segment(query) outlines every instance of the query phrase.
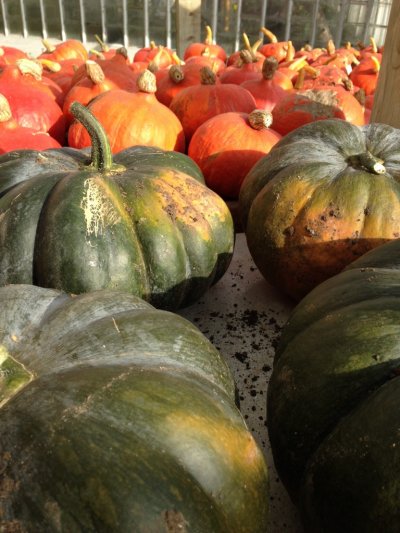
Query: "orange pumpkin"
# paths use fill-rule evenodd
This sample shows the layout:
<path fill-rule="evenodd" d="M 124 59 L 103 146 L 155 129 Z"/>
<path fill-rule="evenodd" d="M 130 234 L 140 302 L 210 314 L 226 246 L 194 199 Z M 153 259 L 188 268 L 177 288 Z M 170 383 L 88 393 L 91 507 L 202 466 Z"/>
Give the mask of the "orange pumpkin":
<path fill-rule="evenodd" d="M 38 56 L 39 59 L 49 59 L 53 61 L 63 61 L 61 60 L 76 58 L 84 60 L 88 59 L 88 53 L 82 42 L 76 39 L 67 39 L 66 41 L 53 45 L 47 40 L 43 38 L 42 42 L 45 47 L 45 51 Z"/>
<path fill-rule="evenodd" d="M 7 99 L 0 93 L 0 155 L 15 150 L 25 150 L 29 149 L 36 150 L 44 150 L 52 148 L 61 148 L 61 145 L 47 133 L 35 131 L 34 129 L 22 126 L 14 119 Z"/>
<path fill-rule="evenodd" d="M 340 86 L 317 86 L 311 89 L 289 91 L 275 106 L 272 111 L 274 122 L 274 127 L 281 135 L 285 135 L 303 125 L 308 123 L 325 119 L 338 118 L 359 126 L 364 125 L 365 121 L 363 108 L 351 92 Z"/>
<path fill-rule="evenodd" d="M 198 164 L 202 171 L 207 185 L 221 196 L 228 199 L 237 199 L 241 185 L 245 177 L 254 164 L 262 157 L 268 153 L 281 137 L 278 133 L 268 127 L 272 124 L 272 115 L 265 111 L 256 109 L 249 114 L 234 112 L 222 113 L 208 120 L 197 129 L 190 142 L 187 154 Z"/>
<path fill-rule="evenodd" d="M 202 55 L 207 48 L 209 58 L 210 57 L 217 57 L 225 62 L 227 58 L 227 55 L 223 47 L 217 44 L 213 43 L 213 36 L 211 27 L 207 25 L 205 29 L 206 29 L 206 36 L 204 42 L 200 43 L 192 43 L 185 49 L 183 59 L 184 57 L 185 62 L 189 57 Z"/>
<path fill-rule="evenodd" d="M 376 88 L 380 70 L 380 58 L 374 55 L 370 55 L 361 61 L 359 65 L 354 68 L 350 74 L 350 78 L 355 85 L 365 90 L 366 95 L 370 95 L 374 93 Z"/>
<path fill-rule="evenodd" d="M 114 89 L 99 95 L 88 106 L 93 115 L 97 118 L 106 131 L 113 153 L 116 153 L 128 147 L 136 145 L 156 146 L 165 150 L 185 151 L 185 139 L 182 125 L 179 120 L 169 108 L 159 102 L 155 96 L 156 87 L 154 74 L 147 70 L 140 74 L 137 81 L 139 90 L 135 93 L 122 90 Z M 91 146 L 90 138 L 85 128 L 78 122 L 73 122 L 68 131 L 68 142 L 70 147 L 81 148 Z"/>
<path fill-rule="evenodd" d="M 100 65 L 92 60 L 88 60 L 85 64 L 87 75 L 74 85 L 68 92 L 65 97 L 63 108 L 64 113 L 68 123 L 72 122 L 74 118 L 69 109 L 71 104 L 76 101 L 86 105 L 98 95 L 113 89 L 121 89 L 132 92 L 137 92 L 137 87 L 136 80 L 133 74 L 129 78 L 123 74 L 119 74 L 117 70 L 106 76 Z"/>
<path fill-rule="evenodd" d="M 174 96 L 187 87 L 200 84 L 201 78 L 200 71 L 201 67 L 196 64 L 187 64 L 183 65 L 172 65 L 168 71 L 168 75 L 163 77 L 157 84 L 156 98 L 164 105 L 169 106 Z"/>
<path fill-rule="evenodd" d="M 264 60 L 261 78 L 246 81 L 240 85 L 252 94 L 256 102 L 257 107 L 264 110 L 271 111 L 280 100 L 286 96 L 288 89 L 294 89 L 291 80 L 277 70 L 278 61 L 272 56 Z"/>
<path fill-rule="evenodd" d="M 240 57 L 241 63 L 227 67 L 219 76 L 221 83 L 228 83 L 241 84 L 245 81 L 253 79 L 259 79 L 262 68 L 262 63 L 257 57 L 253 55 L 247 50 L 240 50 Z"/>
<path fill-rule="evenodd" d="M 61 108 L 57 101 L 57 89 L 59 96 L 63 96 L 61 89 L 54 84 L 52 88 L 41 81 L 41 65 L 27 59 L 21 59 L 14 65 L 8 65 L 0 72 L 0 92 L 7 98 L 14 118 L 21 126 L 28 127 L 41 132 L 47 132 L 63 145 L 65 141 L 66 122 Z"/>
<path fill-rule="evenodd" d="M 285 60 L 287 54 L 288 46 L 289 46 L 288 41 L 278 41 L 278 40 L 275 34 L 263 26 L 260 31 L 268 38 L 270 42 L 262 45 L 258 52 L 262 53 L 266 57 L 273 56 L 280 62 Z"/>
<path fill-rule="evenodd" d="M 187 141 L 189 142 L 196 129 L 208 119 L 218 114 L 232 111 L 236 111 L 248 113 L 256 108 L 255 100 L 251 94 L 245 89 L 239 85 L 216 83 L 216 75 L 208 67 L 204 67 L 201 71 L 202 77 L 201 84 L 189 87 L 183 90 L 173 98 L 169 107 L 176 115 L 182 123 Z"/>

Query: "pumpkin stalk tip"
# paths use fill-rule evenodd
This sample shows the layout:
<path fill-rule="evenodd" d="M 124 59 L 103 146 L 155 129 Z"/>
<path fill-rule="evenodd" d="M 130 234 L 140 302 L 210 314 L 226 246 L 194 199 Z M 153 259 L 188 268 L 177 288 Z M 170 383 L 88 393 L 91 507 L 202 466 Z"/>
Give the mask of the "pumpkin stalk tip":
<path fill-rule="evenodd" d="M 351 156 L 348 160 L 349 165 L 355 168 L 360 168 L 368 171 L 374 174 L 380 175 L 386 173 L 386 169 L 384 165 L 382 160 L 377 158 L 372 154 L 368 151 L 362 153 Z"/>

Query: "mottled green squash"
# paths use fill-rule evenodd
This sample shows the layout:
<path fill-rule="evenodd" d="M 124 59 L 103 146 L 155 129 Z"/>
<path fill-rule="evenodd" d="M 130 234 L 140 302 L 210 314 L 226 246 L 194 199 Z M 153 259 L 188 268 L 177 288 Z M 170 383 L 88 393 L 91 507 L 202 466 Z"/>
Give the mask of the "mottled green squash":
<path fill-rule="evenodd" d="M 281 140 L 250 170 L 241 187 L 239 205 L 250 253 L 261 272 L 268 281 L 294 299 L 299 300 L 318 284 L 339 272 L 358 257 L 380 244 L 400 237 L 400 130 L 384 124 L 370 124 L 362 128 L 339 119 L 317 121 L 296 129 Z"/>
<path fill-rule="evenodd" d="M 348 266 L 346 270 L 324 282 L 309 293 L 295 308 L 282 332 L 268 391 L 268 426 L 274 460 L 281 478 L 292 497 L 300 506 L 306 532 L 343 533 L 397 533 L 400 528 L 400 298 L 400 240 L 394 240 L 372 250 Z"/>
<path fill-rule="evenodd" d="M 265 461 L 235 404 L 235 388 L 229 369 L 219 353 L 197 328 L 179 315 L 156 309 L 136 296 L 109 290 L 96 291 L 73 297 L 55 290 L 26 285 L 11 285 L 0 289 L 0 466 L 1 476 L 0 527 L 2 531 L 98 533 L 112 532 L 141 533 L 265 533 L 268 528 L 268 479 Z"/>
<path fill-rule="evenodd" d="M 112 156 L 104 131 L 87 109 L 76 103 L 71 107 L 89 130 L 93 139 L 92 155 L 89 160 L 87 152 L 68 148 L 43 152 L 25 151 L 14 152 L 0 158 L 0 277 L 0 284 L 27 283 L 78 293 L 105 288 L 123 290 L 142 297 L 158 307 L 174 310 L 193 302 L 224 274 L 232 257 L 234 242 L 233 221 L 228 207 L 220 197 L 205 186 L 199 169 L 186 155 L 144 147 L 132 147 Z"/>

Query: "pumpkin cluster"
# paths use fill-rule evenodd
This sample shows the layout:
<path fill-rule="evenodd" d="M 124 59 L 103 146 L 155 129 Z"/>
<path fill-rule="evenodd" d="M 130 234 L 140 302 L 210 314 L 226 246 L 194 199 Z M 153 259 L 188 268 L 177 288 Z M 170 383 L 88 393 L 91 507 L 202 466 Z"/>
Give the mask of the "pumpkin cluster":
<path fill-rule="evenodd" d="M 268 28 L 261 28 L 267 43 L 260 40 L 250 44 L 247 34 L 243 33 L 243 47 L 229 54 L 214 40 L 211 29 L 208 25 L 204 41 L 189 45 L 181 58 L 170 48 L 151 42 L 149 46 L 137 50 L 132 57 L 124 47 L 110 48 L 96 35 L 100 49 L 87 50 L 80 41 L 72 38 L 54 45 L 43 40 L 44 51 L 34 58 L 12 47 L 4 47 L 0 65 L 0 153 L 22 148 L 41 149 L 68 146 L 79 149 L 90 146 L 90 139 L 84 127 L 74 119 L 69 107 L 76 101 L 87 106 L 104 127 L 114 154 L 133 145 L 146 145 L 188 154 L 199 164 L 208 186 L 228 201 L 236 201 L 244 178 L 256 161 L 268 152 L 280 138 L 303 124 L 327 118 L 339 118 L 357 125 L 368 123 L 382 55 L 373 38 L 369 46 L 352 47 L 349 42 L 337 50 L 331 40 L 324 49 L 306 47 L 296 50 L 291 41 L 280 41 Z M 255 121 L 248 115 L 255 110 L 272 113 L 270 118 Z M 203 124 L 221 115 L 218 120 L 194 135 Z M 220 153 L 223 160 L 224 171 L 221 177 Z"/>
<path fill-rule="evenodd" d="M 372 38 L 369 46 L 346 45 L 296 49 L 291 40 L 280 41 L 268 28 L 260 28 L 264 38 L 252 44 L 243 32 L 243 48 L 230 54 L 215 41 L 208 25 L 204 41 L 189 45 L 180 59 L 174 50 L 152 42 L 131 57 L 124 47 L 110 48 L 97 37 L 99 50 L 88 50 L 75 38 L 55 45 L 43 40 L 44 51 L 35 58 L 10 47 L 1 47 L 0 62 L 0 413 L 1 531 L 112 531 L 121 532 L 266 533 L 269 529 L 269 487 L 267 461 L 241 415 L 235 383 L 226 361 L 197 327 L 174 312 L 197 302 L 227 271 L 234 253 L 235 231 L 231 204 L 235 202 L 250 254 L 267 282 L 299 303 L 282 332 L 268 389 L 268 430 L 276 468 L 308 531 L 329 533 L 399 531 L 399 422 L 396 409 L 399 366 L 397 303 L 400 225 L 400 129 L 368 122 L 383 53 Z"/>

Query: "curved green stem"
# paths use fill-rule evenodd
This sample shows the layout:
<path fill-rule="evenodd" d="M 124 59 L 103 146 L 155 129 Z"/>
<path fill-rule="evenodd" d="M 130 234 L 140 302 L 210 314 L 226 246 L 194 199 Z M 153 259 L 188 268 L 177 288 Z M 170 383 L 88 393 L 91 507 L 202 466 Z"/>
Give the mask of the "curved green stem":
<path fill-rule="evenodd" d="M 71 114 L 85 127 L 90 137 L 92 146 L 91 165 L 97 170 L 111 170 L 113 167 L 113 161 L 111 148 L 105 131 L 102 126 L 94 116 L 89 109 L 80 103 L 75 101 L 71 104 L 70 109 Z"/>

